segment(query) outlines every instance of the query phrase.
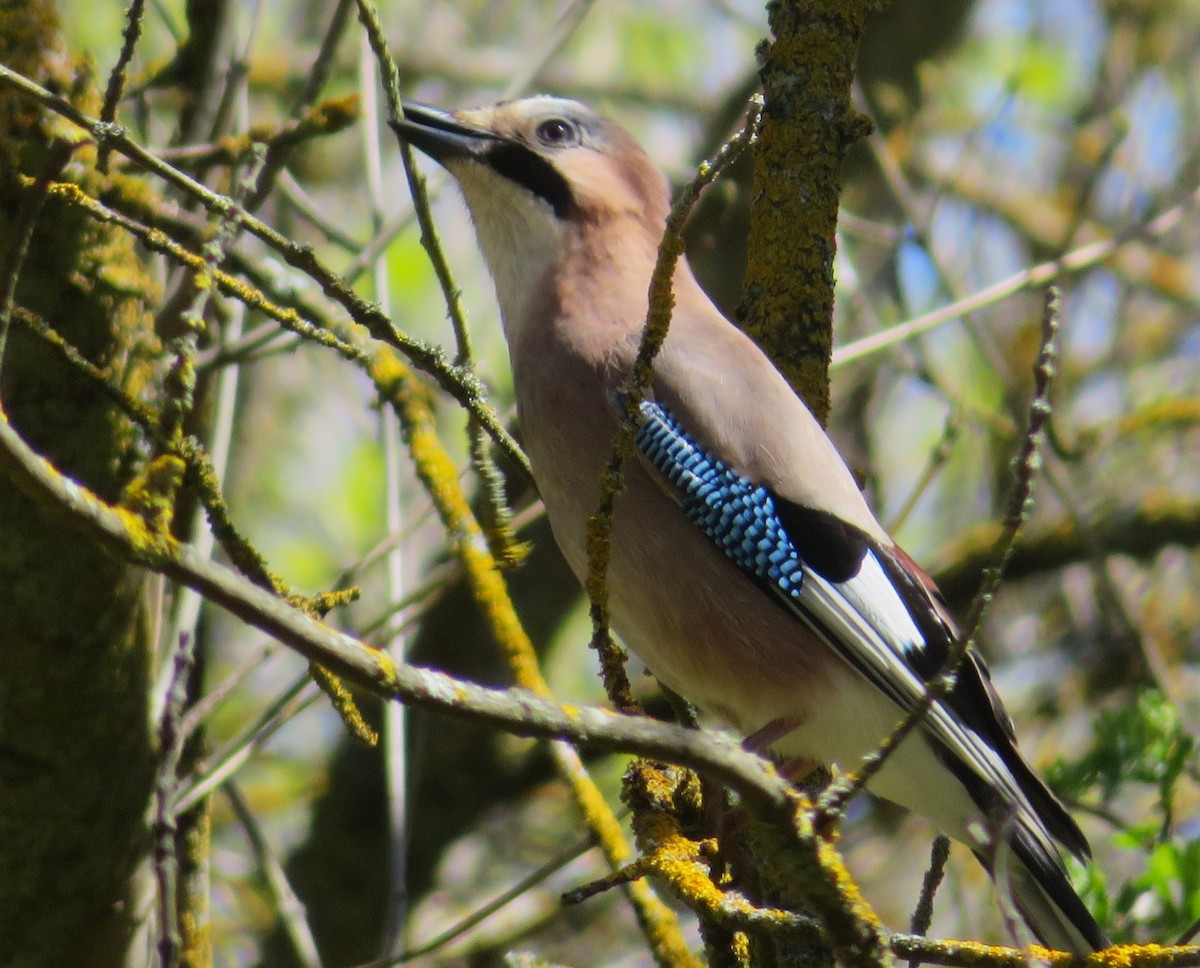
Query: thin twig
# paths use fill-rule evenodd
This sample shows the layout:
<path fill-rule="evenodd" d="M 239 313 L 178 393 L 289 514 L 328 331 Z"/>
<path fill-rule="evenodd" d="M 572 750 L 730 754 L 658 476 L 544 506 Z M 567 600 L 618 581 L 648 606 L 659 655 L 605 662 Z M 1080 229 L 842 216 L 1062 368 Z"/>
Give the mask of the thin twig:
<path fill-rule="evenodd" d="M 246 836 L 273 902 L 273 907 L 291 944 L 297 960 L 303 968 L 321 968 L 321 960 L 307 916 L 305 905 L 292 888 L 283 867 L 267 839 L 252 810 L 235 782 L 226 782 L 222 788 Z"/>
<path fill-rule="evenodd" d="M 529 64 L 535 59 L 525 50 L 512 45 L 500 46 L 499 38 L 494 46 L 432 45 L 417 36 L 405 45 L 403 37 L 395 49 L 395 55 L 411 77 L 447 82 L 455 88 L 477 90 L 504 90 L 507 97 L 517 96 L 534 81 L 545 90 L 571 92 L 574 97 L 590 103 L 627 104 L 690 118 L 702 117 L 713 108 L 712 100 L 698 87 L 687 88 L 663 84 L 660 78 L 638 76 L 630 72 L 587 77 L 565 58 L 541 65 L 533 77 L 529 76 Z M 537 52 L 557 52 L 551 43 L 554 38 L 549 35 Z"/>
<path fill-rule="evenodd" d="M 155 808 L 153 865 L 156 879 L 159 926 L 158 948 L 161 968 L 173 968 L 177 963 L 180 942 L 176 912 L 176 888 L 178 865 L 175 846 L 176 816 L 173 805 L 178 783 L 177 771 L 183 748 L 183 734 L 179 728 L 188 693 L 188 685 L 194 658 L 193 638 L 188 635 L 181 635 L 175 650 L 172 675 L 159 724 L 159 761 L 154 787 Z"/>
<path fill-rule="evenodd" d="M 145 9 L 145 0 L 132 0 L 125 12 L 125 23 L 122 46 L 115 64 L 110 74 L 99 116 L 100 123 L 109 124 L 114 123 L 126 81 L 126 72 L 135 52 L 136 45 L 141 36 Z M 107 173 L 111 148 L 102 147 L 97 156 L 96 167 L 102 173 Z"/>
<path fill-rule="evenodd" d="M 194 358 L 200 335 L 206 327 L 205 316 L 214 292 L 212 280 L 224 259 L 228 248 L 238 236 L 238 224 L 233 218 L 222 216 L 218 221 L 213 237 L 203 248 L 203 265 L 188 276 L 185 285 L 191 288 L 191 295 L 177 319 L 182 331 L 170 341 L 165 350 L 169 363 L 163 386 L 164 399 L 160 407 L 161 421 L 158 450 L 177 449 L 182 436 L 183 425 L 191 411 L 196 378 Z M 258 145 L 253 160 L 243 175 L 236 180 L 236 204 L 244 194 L 250 192 L 265 160 L 264 150 Z"/>
<path fill-rule="evenodd" d="M 1189 945 L 1192 940 L 1200 933 L 1200 919 L 1197 919 L 1180 937 L 1176 943 L 1177 946 Z"/>
<path fill-rule="evenodd" d="M 508 888 L 429 940 L 406 950 L 398 956 L 374 961 L 355 966 L 353 968 L 387 968 L 435 953 L 538 885 L 544 882 L 567 865 L 597 845 L 595 837 L 587 837 L 554 856 Z"/>
<path fill-rule="evenodd" d="M 624 665 L 624 657 L 611 638 L 607 578 L 614 508 L 622 485 L 623 465 L 632 452 L 634 437 L 640 421 L 640 407 L 653 377 L 654 362 L 667 336 L 674 304 L 672 285 L 676 265 L 683 251 L 682 230 L 703 189 L 724 171 L 758 135 L 763 102 L 757 95 L 751 102 L 746 125 L 720 148 L 712 160 L 701 163 L 695 176 L 675 202 L 667 218 L 649 288 L 647 317 L 637 355 L 624 391 L 624 410 L 609 460 L 600 478 L 597 509 L 587 523 L 588 572 L 585 584 L 589 599 L 593 629 L 591 647 L 599 654 L 608 698 L 620 709 L 636 709 Z"/>
<path fill-rule="evenodd" d="M 265 297 L 260 291 L 218 268 L 212 272 L 213 282 L 223 294 L 233 297 L 274 320 L 286 329 L 306 339 L 334 350 L 345 359 L 362 364 L 369 362 L 366 353 L 353 345 L 345 334 L 325 320 L 321 326 L 314 325 L 303 318 L 296 309 L 280 305 Z M 204 257 L 174 242 L 162 231 L 146 226 L 126 215 L 106 206 L 87 195 L 74 184 L 59 182 L 50 186 L 50 194 L 85 211 L 98 221 L 116 225 L 133 235 L 150 250 L 159 252 L 196 271 L 204 270 L 206 263 Z M 197 353 L 198 367 L 205 361 L 204 353 Z"/>
<path fill-rule="evenodd" d="M 186 32 L 177 24 L 171 11 L 167 9 L 165 0 L 151 0 L 152 5 L 157 13 L 175 45 L 180 46 L 186 39 Z"/>
<path fill-rule="evenodd" d="M 1140 223 L 1126 227 L 1109 238 L 1080 246 L 1058 258 L 1046 261 L 1005 278 L 961 299 L 870 336 L 860 339 L 834 350 L 830 367 L 842 366 L 925 333 L 983 307 L 1016 293 L 1044 286 L 1066 276 L 1075 274 L 1105 261 L 1130 241 L 1159 237 L 1174 228 L 1200 203 L 1200 187 L 1189 194 L 1183 201 Z"/>
<path fill-rule="evenodd" d="M 962 413 L 960 409 L 956 407 L 951 409 L 945 421 L 941 435 L 938 441 L 930 452 L 923 470 L 899 509 L 885 525 L 886 530 L 895 535 L 904 524 L 940 471 L 948 462 L 959 437 Z"/>
<path fill-rule="evenodd" d="M 186 711 L 181 721 L 180 732 L 186 741 L 232 694 L 241 685 L 273 655 L 279 650 L 279 644 L 273 640 L 267 640 L 255 653 L 247 658 L 215 686 L 207 687 L 204 695 L 191 705 Z"/>
<path fill-rule="evenodd" d="M 239 368 L 231 367 L 217 374 L 214 413 L 211 423 L 211 455 L 205 451 L 200 442 L 190 438 L 177 442 L 178 453 L 187 461 L 193 478 L 199 483 L 200 504 L 193 511 L 185 534 L 191 537 L 198 555 L 212 556 L 217 530 L 203 526 L 203 514 L 207 511 L 213 517 L 212 507 L 218 504 L 223 508 L 224 504 L 219 498 L 219 491 L 228 467 L 233 432 Z M 172 610 L 171 635 L 197 636 L 202 600 L 200 595 L 192 589 L 184 587 L 177 590 Z M 228 326 L 239 331 L 244 315 L 244 305 L 235 302 Z M 152 702 L 157 702 L 166 692 L 160 688 L 153 693 Z M 232 560 L 243 560 L 248 556 L 244 554 Z M 218 498 L 214 499 L 210 491 L 217 491 Z M 189 736 L 191 727 L 181 730 Z M 189 718 L 194 708 L 188 711 Z"/>
<path fill-rule="evenodd" d="M 298 117 L 304 108 L 316 101 L 334 69 L 337 49 L 350 23 L 350 18 L 355 6 L 355 0 L 339 0 L 322 40 L 318 53 L 305 77 L 305 84 L 292 107 L 290 116 Z"/>
<path fill-rule="evenodd" d="M 383 957 L 397 955 L 402 948 L 409 907 L 408 875 L 409 817 L 408 719 L 407 710 L 401 704 L 389 703 L 382 708 L 382 731 L 388 818 L 389 891 L 385 904 L 380 952 Z M 362 133 L 373 231 L 377 231 L 383 221 L 384 193 L 381 132 L 370 44 L 364 35 L 359 52 L 359 85 L 363 104 Z M 406 510 L 402 495 L 412 476 L 404 467 L 399 419 L 393 407 L 380 409 L 379 424 L 384 460 L 384 516 L 388 535 L 402 532 Z M 386 555 L 387 603 L 401 602 L 405 595 L 405 575 L 404 549 L 396 544 Z M 409 645 L 404 624 L 397 613 L 387 622 L 384 649 L 395 658 L 404 659 Z M 390 287 L 386 261 L 382 255 L 371 265 L 374 297 L 385 312 L 390 314 Z M 456 363 L 469 363 L 469 346 L 460 345 Z"/>
<path fill-rule="evenodd" d="M 12 316 L 12 322 L 59 354 L 66 363 L 89 380 L 95 389 L 115 405 L 150 438 L 157 431 L 157 416 L 151 408 L 112 383 L 103 370 L 90 361 L 72 344 L 68 342 L 41 317 L 22 307 L 16 307 Z"/>
<path fill-rule="evenodd" d="M 216 108 L 213 112 L 208 133 L 209 140 L 215 141 L 230 128 L 229 116 L 244 95 L 248 78 L 251 54 L 262 24 L 267 5 L 263 0 L 248 0 L 238 6 L 232 24 L 233 30 L 239 33 L 244 32 L 244 37 L 236 36 L 228 42 L 231 54 L 223 73 L 223 82 Z M 215 73 L 208 78 L 214 85 L 218 78 Z M 202 168 L 200 175 L 201 181 L 207 172 Z"/>
<path fill-rule="evenodd" d="M 278 195 L 290 205 L 299 215 L 316 229 L 330 242 L 350 253 L 357 254 L 364 248 L 363 244 L 339 225 L 321 213 L 317 204 L 286 167 L 280 173 L 277 181 Z"/>
<path fill-rule="evenodd" d="M 188 786 L 176 793 L 172 809 L 177 816 L 186 812 L 235 774 L 281 727 L 314 702 L 318 696 L 315 689 L 306 696 L 301 694 L 310 683 L 309 674 L 302 674 L 278 695 L 260 714 L 254 723 L 245 729 L 212 758 L 210 767 L 202 774 L 192 777 Z"/>
<path fill-rule="evenodd" d="M 1028 423 L 1021 447 L 1014 461 L 1015 477 L 1000 535 L 995 546 L 993 564 L 987 569 L 961 630 L 949 648 L 940 673 L 928 683 L 920 699 L 913 704 L 896 728 L 875 751 L 864 759 L 857 771 L 830 784 L 818 801 L 818 809 L 828 818 L 838 814 L 849 800 L 864 788 L 883 766 L 902 741 L 921 724 L 931 709 L 953 689 L 960 664 L 973 645 L 984 615 L 998 588 L 1018 534 L 1032 511 L 1032 488 L 1040 463 L 1040 448 L 1044 438 L 1044 427 L 1052 412 L 1048 393 L 1056 368 L 1059 325 L 1059 293 L 1056 287 L 1049 287 L 1045 299 L 1041 347 L 1034 368 L 1035 386 L 1028 410 Z"/>
<path fill-rule="evenodd" d="M 519 69 L 510 74 L 504 89 L 504 99 L 516 98 L 538 77 L 545 66 L 578 30 L 593 7 L 595 0 L 572 0 L 560 13 L 539 46 L 527 59 L 523 58 Z"/>
<path fill-rule="evenodd" d="M 462 294 L 453 277 L 432 217 L 426 184 L 416 167 L 412 147 L 400 138 L 400 153 L 420 232 L 420 239 L 442 291 L 458 347 L 457 368 L 467 371 L 470 357 L 470 340 Z M 386 99 L 389 122 L 398 123 L 404 118 L 399 86 L 399 75 L 375 7 L 369 0 L 357 0 L 360 20 L 364 27 L 367 39 L 379 65 L 380 77 Z"/>
<path fill-rule="evenodd" d="M 950 839 L 944 835 L 938 835 L 934 840 L 931 850 L 930 865 L 924 876 L 918 902 L 914 910 L 910 923 L 910 934 L 922 936 L 927 933 L 933 917 L 933 904 L 936 893 L 943 879 L 950 848 Z M 921 962 L 915 959 L 909 962 L 909 968 L 918 968 Z"/>
<path fill-rule="evenodd" d="M 0 367 L 3 363 L 8 335 L 15 307 L 16 289 L 38 218 L 48 196 L 50 187 L 68 161 L 75 146 L 60 138 L 50 145 L 40 174 L 36 180 L 28 183 L 18 211 L 6 231 L 10 241 L 0 265 Z"/>
<path fill-rule="evenodd" d="M 210 438 L 211 451 L 207 454 L 199 442 L 183 436 L 183 422 L 190 413 L 197 378 L 195 358 L 200 336 L 206 326 L 206 313 L 216 293 L 212 282 L 239 233 L 229 221 L 221 219 L 212 238 L 203 248 L 204 268 L 194 267 L 185 277 L 185 284 L 193 288 L 191 304 L 178 316 L 184 330 L 169 342 L 170 366 L 164 385 L 159 432 L 155 439 L 155 453 L 170 453 L 186 458 L 202 499 L 186 523 L 184 534 L 192 538 L 197 554 L 211 556 L 219 536 L 235 562 L 262 560 L 236 544 L 229 536 L 240 537 L 227 518 L 218 517 L 225 504 L 220 493 L 229 464 L 240 370 L 235 365 L 220 372 L 215 378 L 214 409 Z M 170 635 L 197 637 L 202 598 L 195 590 L 183 587 L 175 597 Z M 254 143 L 245 171 L 234 182 L 235 195 L 240 198 L 252 192 L 262 170 L 266 153 L 260 144 Z M 245 304 L 236 300 L 225 330 L 237 336 L 244 324 Z M 225 529 L 204 527 L 203 514 L 226 525 Z M 242 129 L 247 128 L 249 120 L 247 105 L 242 102 Z"/>
<path fill-rule="evenodd" d="M 100 146 L 110 145 L 147 171 L 158 176 L 217 215 L 232 220 L 280 254 L 286 263 L 310 275 L 328 296 L 343 307 L 373 337 L 396 348 L 419 369 L 433 377 L 437 384 L 475 416 L 507 457 L 530 479 L 528 460 L 507 431 L 498 422 L 494 411 L 487 402 L 482 384 L 474 374 L 448 361 L 442 350 L 398 331 L 386 314 L 364 300 L 332 270 L 316 257 L 311 247 L 292 240 L 242 209 L 234 202 L 160 160 L 129 138 L 121 125 L 104 124 L 78 110 L 72 103 L 0 64 L 0 84 L 29 97 L 90 133 Z"/>

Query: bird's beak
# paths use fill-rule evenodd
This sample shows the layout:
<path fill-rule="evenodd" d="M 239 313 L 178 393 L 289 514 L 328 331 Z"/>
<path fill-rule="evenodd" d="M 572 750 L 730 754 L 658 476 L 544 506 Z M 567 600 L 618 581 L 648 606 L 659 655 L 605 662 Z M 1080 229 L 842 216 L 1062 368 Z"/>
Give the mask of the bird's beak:
<path fill-rule="evenodd" d="M 492 132 L 484 128 L 459 121 L 447 112 L 429 105 L 406 101 L 403 106 L 404 118 L 390 124 L 399 137 L 440 163 L 462 158 L 479 158 L 487 147 L 500 139 Z"/>

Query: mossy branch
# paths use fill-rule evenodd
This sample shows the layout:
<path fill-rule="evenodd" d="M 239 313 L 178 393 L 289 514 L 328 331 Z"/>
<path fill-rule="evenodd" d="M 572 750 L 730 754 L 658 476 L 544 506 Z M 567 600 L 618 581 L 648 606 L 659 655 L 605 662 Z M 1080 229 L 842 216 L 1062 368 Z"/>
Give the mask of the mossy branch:
<path fill-rule="evenodd" d="M 741 326 L 766 352 L 823 424 L 830 410 L 828 370 L 831 353 L 837 218 L 842 184 L 842 167 L 847 148 L 866 132 L 866 122 L 851 106 L 850 94 L 859 43 L 870 4 L 857 0 L 775 0 L 767 5 L 772 38 L 759 48 L 765 105 L 761 133 L 755 153 L 744 297 L 736 315 Z"/>

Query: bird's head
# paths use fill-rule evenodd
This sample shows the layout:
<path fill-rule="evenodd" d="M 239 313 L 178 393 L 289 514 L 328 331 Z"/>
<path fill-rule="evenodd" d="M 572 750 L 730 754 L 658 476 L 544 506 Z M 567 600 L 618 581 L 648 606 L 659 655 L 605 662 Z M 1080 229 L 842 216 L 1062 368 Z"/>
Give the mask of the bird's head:
<path fill-rule="evenodd" d="M 519 310 L 551 266 L 564 254 L 582 248 L 592 260 L 619 256 L 631 246 L 656 247 L 669 209 L 669 188 L 663 175 L 625 131 L 578 101 L 539 95 L 479 108 L 450 112 L 406 101 L 403 120 L 392 124 L 400 137 L 444 166 L 458 182 L 475 224 L 479 242 L 494 279 L 506 321 Z"/>

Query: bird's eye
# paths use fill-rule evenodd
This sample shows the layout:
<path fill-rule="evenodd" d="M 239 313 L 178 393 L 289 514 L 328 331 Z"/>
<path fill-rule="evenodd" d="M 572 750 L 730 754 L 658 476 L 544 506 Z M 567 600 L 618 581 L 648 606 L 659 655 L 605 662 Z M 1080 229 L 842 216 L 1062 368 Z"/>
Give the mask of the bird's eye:
<path fill-rule="evenodd" d="M 536 130 L 536 135 L 539 141 L 548 146 L 559 147 L 577 144 L 580 140 L 579 131 L 576 125 L 566 119 L 558 118 L 552 118 L 540 123 Z"/>

